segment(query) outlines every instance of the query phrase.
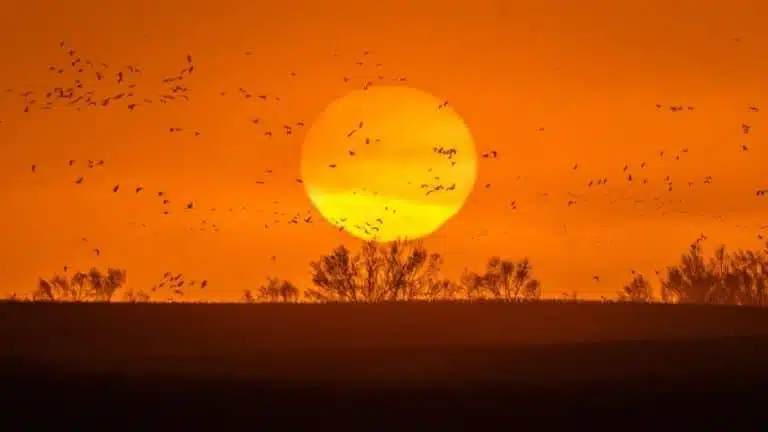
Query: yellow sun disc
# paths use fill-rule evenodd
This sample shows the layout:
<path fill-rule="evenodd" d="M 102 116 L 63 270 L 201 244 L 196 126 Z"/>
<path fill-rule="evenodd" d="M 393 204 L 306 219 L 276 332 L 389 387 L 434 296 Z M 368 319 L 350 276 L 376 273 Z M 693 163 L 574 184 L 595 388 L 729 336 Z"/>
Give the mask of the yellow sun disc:
<path fill-rule="evenodd" d="M 323 217 L 332 224 L 359 238 L 385 242 L 400 238 L 416 239 L 434 232 L 459 211 L 473 189 L 477 170 L 476 151 L 470 131 L 460 116 L 444 101 L 422 91 L 410 88 L 387 86 L 355 91 L 333 102 L 313 123 L 307 134 L 302 150 L 301 173 L 308 196 Z"/>

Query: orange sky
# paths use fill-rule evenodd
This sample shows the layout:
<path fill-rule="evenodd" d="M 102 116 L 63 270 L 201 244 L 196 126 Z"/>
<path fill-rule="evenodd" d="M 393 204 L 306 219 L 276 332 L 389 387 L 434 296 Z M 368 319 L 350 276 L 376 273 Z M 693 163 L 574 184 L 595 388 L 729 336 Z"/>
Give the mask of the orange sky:
<path fill-rule="evenodd" d="M 768 223 L 768 199 L 755 197 L 755 189 L 768 187 L 768 79 L 768 32 L 761 17 L 768 16 L 768 4 L 761 0 L 703 1 L 658 0 L 494 2 L 398 1 L 370 3 L 331 1 L 125 1 L 117 10 L 91 0 L 35 1 L 5 4 L 0 21 L 2 32 L 0 82 L 0 108 L 1 269 L 5 279 L 0 294 L 29 292 L 38 276 L 50 276 L 65 264 L 78 268 L 116 266 L 128 269 L 131 287 L 146 288 L 168 270 L 211 281 L 205 299 L 232 299 L 270 274 L 308 283 L 308 261 L 349 238 L 324 222 L 263 228 L 273 211 L 305 214 L 312 208 L 302 186 L 296 183 L 304 128 L 287 137 L 280 133 L 283 123 L 311 122 L 329 103 L 379 74 L 370 63 L 379 62 L 387 78 L 407 76 L 409 85 L 448 100 L 469 125 L 479 152 L 498 150 L 498 160 L 480 160 L 477 186 L 462 211 L 426 242 L 445 255 L 447 274 L 455 277 L 463 266 L 478 267 L 489 255 L 529 256 L 548 296 L 576 289 L 584 296 L 612 295 L 633 269 L 650 271 L 672 261 L 700 233 L 735 247 L 755 247 L 759 225 Z M 141 106 L 131 113 L 125 103 L 81 109 L 59 103 L 53 110 L 23 112 L 25 104 L 19 93 L 70 85 L 75 76 L 58 41 L 62 40 L 91 62 L 142 67 L 134 90 L 136 99 L 157 98 L 163 91 L 162 78 L 177 74 L 192 53 L 196 70 L 186 81 L 190 101 Z M 194 199 L 200 211 L 163 216 L 155 191 L 165 191 L 176 207 Z M 102 96 L 121 92 L 116 83 L 97 82 L 91 74 L 82 85 Z M 104 159 L 106 165 L 91 170 L 66 166 L 68 160 Z M 199 231 L 201 218 L 220 226 L 219 232 Z M 237 96 L 240 87 L 255 95 L 270 94 L 268 101 Z M 588 180 L 608 176 L 609 185 L 587 188 Z M 255 185 L 268 167 L 275 170 L 266 186 Z M 667 105 L 695 106 L 695 111 L 669 112 Z M 627 163 L 636 180 L 630 185 L 621 169 Z M 371 52 L 363 68 L 355 65 L 365 49 Z M 669 174 L 676 187 L 667 193 L 663 178 Z M 53 65 L 68 68 L 61 76 L 47 70 Z M 120 194 L 109 191 L 116 182 L 124 186 Z M 128 189 L 144 186 L 147 193 L 137 195 Z M 753 126 L 749 134 L 741 133 L 742 122 Z M 269 128 L 277 132 L 271 140 L 262 135 Z M 90 251 L 96 246 L 103 251 L 98 259 Z M 82 174 L 84 185 L 72 184 Z M 764 109 L 751 113 L 750 104 Z"/>

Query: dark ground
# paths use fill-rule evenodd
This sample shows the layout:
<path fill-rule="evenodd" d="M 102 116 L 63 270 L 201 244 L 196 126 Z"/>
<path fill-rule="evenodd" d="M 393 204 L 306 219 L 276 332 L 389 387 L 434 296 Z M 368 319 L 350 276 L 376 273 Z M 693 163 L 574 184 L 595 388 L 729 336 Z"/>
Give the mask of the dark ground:
<path fill-rule="evenodd" d="M 480 424 L 496 423 L 495 429 L 533 425 L 537 430 L 552 424 L 575 429 L 667 430 L 702 426 L 729 430 L 745 424 L 758 431 L 768 423 L 768 310 L 656 305 L 510 305 L 428 304 L 404 305 L 87 305 L 0 304 L 0 424 L 27 430 L 33 422 L 55 422 L 59 427 L 97 421 L 101 428 L 226 429 L 231 425 L 282 430 L 298 424 L 356 430 L 491 429 Z"/>

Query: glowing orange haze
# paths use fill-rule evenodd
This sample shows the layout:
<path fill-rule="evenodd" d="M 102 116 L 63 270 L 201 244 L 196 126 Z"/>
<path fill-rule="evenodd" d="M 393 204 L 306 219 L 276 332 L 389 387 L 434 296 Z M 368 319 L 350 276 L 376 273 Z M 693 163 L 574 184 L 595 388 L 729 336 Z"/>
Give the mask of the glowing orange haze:
<path fill-rule="evenodd" d="M 446 99 L 467 122 L 480 152 L 498 150 L 499 159 L 480 161 L 478 184 L 462 212 L 427 240 L 427 246 L 445 254 L 447 275 L 456 276 L 464 265 L 478 268 L 489 255 L 530 256 L 547 295 L 576 289 L 586 296 L 612 295 L 633 268 L 647 272 L 672 261 L 700 232 L 733 247 L 756 246 L 757 225 L 767 223 L 768 200 L 755 197 L 754 190 L 768 187 L 768 120 L 768 32 L 760 18 L 768 15 L 766 1 L 678 1 L 670 0 L 485 2 L 412 1 L 361 6 L 359 2 L 212 2 L 199 0 L 121 3 L 119 11 L 94 1 L 37 1 L 6 4 L 0 22 L 2 30 L 0 88 L 15 88 L 15 94 L 0 93 L 0 200 L 3 204 L 0 261 L 4 280 L 0 294 L 29 291 L 38 276 L 49 276 L 66 264 L 76 268 L 117 266 L 128 269 L 131 287 L 146 288 L 168 270 L 211 281 L 205 299 L 230 299 L 272 274 L 308 284 L 308 261 L 341 242 L 356 242 L 320 219 L 311 224 L 263 226 L 279 211 L 289 215 L 310 211 L 310 203 L 298 178 L 300 145 L 306 128 L 285 137 L 281 125 L 301 121 L 308 124 L 332 101 L 378 75 L 408 78 L 409 85 Z M 197 70 L 184 84 L 190 88 L 190 103 L 152 104 L 131 112 L 124 106 L 77 110 L 72 107 L 25 113 L 19 90 L 43 91 L 64 82 L 47 68 L 68 63 L 60 39 L 87 58 L 113 65 L 140 65 L 144 71 L 135 92 L 156 98 L 164 87 L 158 82 L 186 65 L 186 53 L 192 53 Z M 154 191 L 166 191 L 177 207 L 194 198 L 200 211 L 163 215 Z M 91 170 L 66 167 L 68 160 L 105 159 L 105 166 Z M 280 101 L 238 97 L 240 86 L 253 94 L 279 95 Z M 201 218 L 218 225 L 220 232 L 199 231 Z M 588 189 L 588 180 L 609 177 L 608 185 Z M 695 106 L 694 111 L 670 112 L 668 105 Z M 626 182 L 623 164 L 628 164 L 637 181 Z M 116 84 L 100 83 L 99 92 L 116 92 Z M 669 174 L 677 186 L 669 193 L 663 179 Z M 363 66 L 356 65 L 365 49 L 371 51 Z M 72 184 L 81 171 L 86 178 L 82 186 Z M 110 190 L 116 182 L 126 189 L 115 195 Z M 145 195 L 131 192 L 137 184 L 146 187 Z M 747 107 L 763 103 L 764 110 L 752 113 Z M 742 134 L 741 123 L 753 125 L 750 134 Z M 271 141 L 262 134 L 269 129 L 276 131 Z M 90 251 L 96 246 L 103 252 L 97 259 Z M 600 285 L 590 278 L 601 274 Z"/>

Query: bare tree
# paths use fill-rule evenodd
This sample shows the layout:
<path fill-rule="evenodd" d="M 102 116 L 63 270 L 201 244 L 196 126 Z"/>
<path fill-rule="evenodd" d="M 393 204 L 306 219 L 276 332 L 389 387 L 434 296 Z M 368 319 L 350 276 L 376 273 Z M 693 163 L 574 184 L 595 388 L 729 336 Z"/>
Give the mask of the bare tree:
<path fill-rule="evenodd" d="M 275 278 L 268 278 L 266 285 L 261 285 L 257 291 L 256 300 L 270 302 L 274 302 L 293 303 L 298 302 L 300 295 L 298 288 L 295 285 L 288 281 Z"/>
<path fill-rule="evenodd" d="M 639 302 L 650 302 L 653 300 L 652 289 L 650 284 L 642 274 L 636 273 L 631 281 L 624 286 L 618 293 L 618 297 L 620 301 Z"/>
<path fill-rule="evenodd" d="M 256 298 L 255 297 L 250 289 L 245 289 L 243 293 L 242 299 L 241 299 L 243 303 L 246 303 L 251 304 L 256 302 Z"/>
<path fill-rule="evenodd" d="M 532 277 L 532 267 L 527 257 L 518 262 L 502 259 L 498 257 L 493 257 L 488 260 L 484 274 L 479 274 L 465 270 L 461 278 L 461 282 L 469 298 L 486 298 L 501 299 L 509 301 L 523 299 L 538 299 L 541 295 L 541 283 Z"/>
<path fill-rule="evenodd" d="M 532 300 L 535 299 L 540 299 L 541 295 L 541 282 L 537 279 L 530 279 L 524 283 L 520 292 L 521 298 Z"/>
<path fill-rule="evenodd" d="M 362 301 L 366 298 L 363 293 L 359 291 L 359 287 L 357 281 L 360 270 L 360 260 L 358 256 L 353 256 L 349 249 L 342 245 L 337 247 L 328 255 L 322 256 L 319 260 L 310 262 L 312 274 L 312 281 L 316 288 L 310 288 L 304 293 L 307 298 L 317 301 Z"/>
<path fill-rule="evenodd" d="M 103 274 L 94 268 L 88 272 L 89 283 L 92 288 L 92 295 L 96 301 L 110 302 L 117 291 L 125 285 L 126 281 L 126 271 L 112 268 L 107 269 L 107 273 Z"/>
<path fill-rule="evenodd" d="M 88 301 L 95 301 L 110 302 L 116 291 L 123 287 L 126 282 L 126 270 L 108 268 L 106 275 L 93 267 L 88 273 L 76 272 L 68 279 L 60 275 L 56 275 L 50 280 L 39 279 L 37 288 L 33 293 L 33 299 L 37 301 L 73 301 L 77 302 Z"/>
<path fill-rule="evenodd" d="M 364 301 L 381 301 L 385 299 L 387 295 L 387 290 L 385 286 L 382 273 L 385 264 L 379 255 L 379 250 L 375 242 L 371 241 L 363 243 L 358 260 L 352 261 L 359 264 L 360 268 L 352 272 L 359 276 L 359 292 Z M 352 286 L 356 285 L 356 281 L 352 281 Z"/>
<path fill-rule="evenodd" d="M 413 241 L 399 240 L 385 245 L 379 245 L 377 249 L 379 259 L 383 264 L 381 269 L 382 283 L 381 291 L 385 291 L 387 300 L 412 300 L 424 298 L 439 272 L 443 261 L 441 256 L 435 252 L 431 254 L 424 248 L 422 243 Z"/>
<path fill-rule="evenodd" d="M 484 287 L 484 280 L 483 276 L 465 268 L 460 277 L 460 281 L 459 283 L 468 300 L 473 300 L 485 298 Z"/>
<path fill-rule="evenodd" d="M 442 261 L 440 254 L 429 253 L 419 241 L 398 240 L 385 244 L 379 244 L 373 241 L 365 242 L 359 252 L 354 254 L 344 246 L 337 247 L 332 252 L 311 263 L 313 287 L 305 292 L 307 298 L 317 301 L 333 301 L 374 302 L 390 300 L 412 300 L 428 297 L 436 282 Z"/>
<path fill-rule="evenodd" d="M 688 254 L 682 255 L 680 265 L 668 267 L 661 279 L 661 297 L 664 302 L 704 304 L 703 303 L 765 306 L 768 302 L 766 283 L 768 279 L 768 244 L 765 250 L 728 252 L 724 246 L 717 247 L 713 256 L 706 261 L 702 252 L 701 241 L 691 244 Z"/>
<path fill-rule="evenodd" d="M 146 303 L 150 302 L 151 298 L 149 294 L 142 290 L 135 290 L 131 288 L 125 291 L 124 296 L 124 301 L 131 303 Z"/>
<path fill-rule="evenodd" d="M 425 294 L 425 298 L 432 300 L 456 300 L 462 297 L 464 292 L 462 284 L 453 281 L 448 279 L 436 279 L 430 283 Z"/>
<path fill-rule="evenodd" d="M 756 306 L 768 306 L 768 292 L 765 291 L 768 284 L 768 254 L 764 251 L 739 251 L 733 254 L 731 261 L 732 265 L 732 270 L 724 282 L 727 291 L 734 293 L 733 299 L 737 304 Z"/>
<path fill-rule="evenodd" d="M 678 303 L 690 303 L 701 304 L 710 302 L 711 294 L 715 284 L 712 275 L 708 271 L 702 252 L 701 244 L 697 241 L 691 244 L 688 253 L 682 256 L 680 264 L 676 266 L 671 266 L 666 269 L 666 277 L 662 277 L 661 284 L 661 296 L 664 301 Z"/>

